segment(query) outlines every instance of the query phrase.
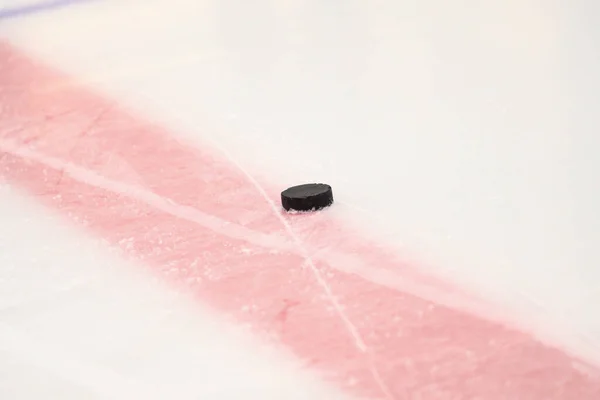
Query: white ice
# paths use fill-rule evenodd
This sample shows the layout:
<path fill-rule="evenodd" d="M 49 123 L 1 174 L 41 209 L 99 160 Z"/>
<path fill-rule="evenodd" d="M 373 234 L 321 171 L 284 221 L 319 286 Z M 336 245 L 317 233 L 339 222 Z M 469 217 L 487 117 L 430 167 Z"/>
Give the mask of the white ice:
<path fill-rule="evenodd" d="M 0 22 L 0 35 L 49 63 L 78 76 L 96 90 L 121 101 L 143 116 L 151 117 L 194 142 L 220 147 L 241 165 L 283 186 L 310 179 L 331 182 L 340 202 L 335 214 L 440 274 L 481 292 L 515 314 L 540 316 L 541 330 L 561 329 L 565 346 L 576 346 L 581 341 L 600 347 L 600 257 L 599 166 L 600 49 L 599 6 L 591 1 L 395 1 L 391 0 L 355 1 L 128 0 L 94 2 L 58 11 Z M 31 223 L 18 236 L 4 218 L 25 218 L 31 208 L 4 191 L 1 198 L 2 246 L 10 239 L 10 251 L 2 247 L 2 274 L 15 281 L 15 296 L 0 286 L 0 303 L 15 310 L 10 319 L 0 318 L 0 341 L 16 365 L 14 369 L 0 357 L 0 367 L 14 372 L 8 384 L 24 398 L 29 387 L 21 381 L 44 369 L 44 358 L 27 350 L 35 345 L 48 352 L 54 342 L 68 345 L 67 354 L 75 352 L 68 315 L 52 315 L 52 302 L 72 302 L 102 314 L 102 302 L 119 295 L 102 284 L 97 274 L 116 260 L 98 249 L 73 254 L 73 246 L 87 246 L 76 232 L 55 233 L 54 221 L 41 228 Z M 32 298 L 27 276 L 14 275 L 30 266 L 70 275 L 82 257 L 88 257 L 82 283 L 47 294 L 51 301 Z M 112 334 L 119 344 L 143 328 L 127 318 L 150 307 L 129 302 L 111 328 L 99 327 L 98 335 Z M 201 336 L 209 345 L 217 328 L 186 327 L 181 313 L 179 329 L 159 333 L 167 338 Z M 222 357 L 258 360 L 272 373 L 280 361 L 265 361 L 240 343 L 244 357 L 227 350 Z M 47 319 L 38 338 L 20 336 L 23 325 L 36 323 L 36 317 Z M 64 361 L 63 370 L 83 362 L 83 368 L 97 368 L 91 347 L 89 358 Z M 190 377 L 174 377 L 164 385 L 194 384 Z M 169 298 L 165 289 L 144 287 L 146 299 L 159 293 Z M 256 398 L 267 398 L 268 388 L 255 384 Z M 97 294 L 81 293 L 86 284 L 96 288 Z M 158 336 L 150 348 L 168 345 Z M 293 368 L 280 372 L 292 380 Z M 141 386 L 151 377 L 140 372 Z M 298 385 L 281 383 L 283 391 Z M 48 381 L 55 391 L 61 381 Z M 146 353 L 130 349 L 136 358 Z M 148 356 L 160 361 L 158 351 Z M 194 357 L 181 355 L 186 363 Z"/>
<path fill-rule="evenodd" d="M 304 368 L 279 349 L 267 348 L 238 327 L 199 307 L 197 302 L 160 284 L 156 279 L 143 273 L 143 268 L 131 268 L 101 241 L 88 239 L 86 234 L 66 225 L 63 219 L 49 213 L 20 193 L 2 184 L 0 188 L 0 219 L 4 227 L 0 232 L 0 398 L 10 400 L 54 399 L 69 400 L 96 399 L 281 399 L 306 400 L 318 398 L 341 399 L 341 395 L 304 372 Z"/>

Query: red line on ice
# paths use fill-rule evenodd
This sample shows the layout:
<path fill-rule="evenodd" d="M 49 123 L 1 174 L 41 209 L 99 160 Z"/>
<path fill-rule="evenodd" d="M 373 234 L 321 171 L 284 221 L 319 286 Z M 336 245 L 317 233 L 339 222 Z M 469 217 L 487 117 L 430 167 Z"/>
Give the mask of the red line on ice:
<path fill-rule="evenodd" d="M 525 334 L 425 300 L 407 292 L 378 285 L 352 273 L 345 273 L 325 258 L 315 257 L 315 266 L 322 283 L 297 250 L 283 243 L 269 244 L 270 237 L 287 238 L 282 222 L 243 174 L 216 153 L 180 143 L 164 129 L 134 117 L 108 101 L 72 84 L 60 86 L 69 79 L 0 42 L 0 176 L 124 251 L 158 273 L 194 292 L 199 300 L 252 327 L 267 340 L 285 346 L 315 372 L 349 392 L 373 398 L 416 399 L 467 399 L 600 400 L 600 382 L 574 368 L 572 357 L 545 346 Z M 323 213 L 312 217 L 286 218 L 312 253 L 321 241 L 338 253 L 351 255 L 367 265 L 416 273 L 376 246 L 371 246 Z M 327 284 L 336 302 L 323 290 Z"/>

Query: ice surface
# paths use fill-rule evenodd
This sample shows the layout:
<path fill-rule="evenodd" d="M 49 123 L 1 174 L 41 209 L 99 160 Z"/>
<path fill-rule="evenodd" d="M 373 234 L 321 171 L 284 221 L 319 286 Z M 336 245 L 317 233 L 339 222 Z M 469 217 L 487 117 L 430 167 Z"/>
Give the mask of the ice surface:
<path fill-rule="evenodd" d="M 326 181 L 334 187 L 339 206 L 332 210 L 336 218 L 350 222 L 409 258 L 496 301 L 510 313 L 539 322 L 539 332 L 574 350 L 600 347 L 600 317 L 594 304 L 600 304 L 598 242 L 600 238 L 597 183 L 598 105 L 600 56 L 596 44 L 599 34 L 593 17 L 598 7 L 588 2 L 501 1 L 478 4 L 432 0 L 416 2 L 222 1 L 162 1 L 96 2 L 48 13 L 0 21 L 0 35 L 32 55 L 71 74 L 87 86 L 121 102 L 135 112 L 166 126 L 192 143 L 219 147 L 246 170 L 284 187 L 305 181 Z M 20 213 L 20 207 L 3 202 L 2 213 Z M 76 82 L 63 80 L 47 90 L 59 90 Z M 71 248 L 74 236 L 56 248 Z M 27 244 L 28 254 L 35 254 L 34 246 Z"/>
<path fill-rule="evenodd" d="M 154 277 L 137 272 L 143 269 L 132 268 L 101 241 L 88 239 L 79 231 L 65 225 L 65 221 L 34 204 L 25 197 L 2 184 L 0 188 L 0 218 L 4 227 L 0 232 L 0 391 L 3 399 L 26 400 L 42 398 L 59 398 L 64 400 L 145 398 L 150 399 L 241 399 L 245 398 L 278 399 L 342 399 L 341 395 L 308 376 L 296 362 L 260 344 L 210 311 L 201 309 L 197 303 L 159 283 Z"/>

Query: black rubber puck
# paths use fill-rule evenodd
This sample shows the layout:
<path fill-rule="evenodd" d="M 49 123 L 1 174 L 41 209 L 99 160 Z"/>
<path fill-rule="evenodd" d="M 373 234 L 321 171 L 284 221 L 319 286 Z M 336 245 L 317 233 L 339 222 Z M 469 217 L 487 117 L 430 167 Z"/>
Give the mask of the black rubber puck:
<path fill-rule="evenodd" d="M 290 187 L 281 193 L 281 199 L 283 208 L 287 211 L 293 210 L 298 211 L 314 211 L 322 209 L 329 206 L 333 203 L 333 195 L 331 186 L 318 183 L 320 184 L 306 184 Z"/>

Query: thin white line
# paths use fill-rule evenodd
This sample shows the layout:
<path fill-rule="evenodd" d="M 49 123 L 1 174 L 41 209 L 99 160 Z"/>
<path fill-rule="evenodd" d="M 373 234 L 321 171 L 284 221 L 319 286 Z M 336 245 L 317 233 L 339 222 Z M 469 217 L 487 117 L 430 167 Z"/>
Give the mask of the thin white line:
<path fill-rule="evenodd" d="M 36 161 L 58 171 L 62 171 L 69 176 L 77 181 L 130 197 L 176 217 L 193 222 L 231 238 L 243 240 L 265 248 L 293 251 L 293 244 L 280 237 L 266 234 L 246 228 L 201 211 L 195 208 L 178 204 L 168 199 L 141 188 L 106 178 L 92 171 L 53 157 L 43 155 L 35 151 L 17 145 L 8 141 L 0 139 L 0 149 L 17 156 Z"/>
<path fill-rule="evenodd" d="M 221 146 L 217 144 L 217 146 L 221 151 L 246 177 L 256 189 L 268 204 L 274 214 L 279 220 L 295 243 L 305 260 L 304 265 L 308 266 L 318 283 L 320 285 L 353 339 L 357 349 L 367 357 L 367 365 L 377 384 L 386 398 L 390 399 L 394 399 L 394 397 L 383 380 L 373 359 L 372 354 L 358 330 L 344 311 L 342 306 L 334 295 L 330 287 L 325 280 L 302 242 L 289 223 L 281 214 L 279 209 L 267 194 L 264 189 L 245 168 L 244 168 Z"/>

